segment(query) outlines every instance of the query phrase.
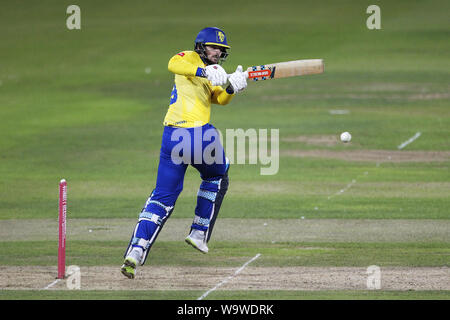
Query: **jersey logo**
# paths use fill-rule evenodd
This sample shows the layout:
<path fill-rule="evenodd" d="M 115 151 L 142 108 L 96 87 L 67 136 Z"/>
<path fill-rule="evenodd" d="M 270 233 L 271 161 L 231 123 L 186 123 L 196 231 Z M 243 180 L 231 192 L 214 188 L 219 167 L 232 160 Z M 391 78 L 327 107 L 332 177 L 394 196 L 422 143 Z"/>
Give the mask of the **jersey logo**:
<path fill-rule="evenodd" d="M 182 52 L 178 53 L 178 55 L 182 57 L 186 54 L 184 52 Z"/>
<path fill-rule="evenodd" d="M 218 42 L 223 42 L 225 38 L 225 36 L 223 32 L 219 31 L 217 31 L 217 38 Z"/>

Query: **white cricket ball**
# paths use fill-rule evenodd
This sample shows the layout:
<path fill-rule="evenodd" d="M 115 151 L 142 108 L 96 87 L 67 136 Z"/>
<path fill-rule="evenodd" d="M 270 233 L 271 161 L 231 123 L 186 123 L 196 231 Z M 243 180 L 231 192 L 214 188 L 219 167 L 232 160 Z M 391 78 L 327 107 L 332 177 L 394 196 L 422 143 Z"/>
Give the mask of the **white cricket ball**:
<path fill-rule="evenodd" d="M 351 139 L 351 134 L 348 132 L 343 132 L 340 136 L 341 141 L 345 143 L 350 141 Z"/>

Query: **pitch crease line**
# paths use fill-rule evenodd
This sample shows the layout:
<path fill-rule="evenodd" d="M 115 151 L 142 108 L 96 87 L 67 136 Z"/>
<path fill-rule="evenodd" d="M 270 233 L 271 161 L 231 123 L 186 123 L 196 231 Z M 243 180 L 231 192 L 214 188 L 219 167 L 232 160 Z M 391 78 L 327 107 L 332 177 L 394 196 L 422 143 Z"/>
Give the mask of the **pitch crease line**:
<path fill-rule="evenodd" d="M 50 288 L 60 281 L 62 279 L 57 279 L 51 283 L 42 289 L 42 290 L 46 290 Z"/>
<path fill-rule="evenodd" d="M 198 298 L 196 299 L 198 300 L 202 300 L 212 292 L 219 288 L 219 287 L 223 285 L 239 274 L 242 270 L 244 270 L 246 266 L 260 257 L 261 255 L 259 252 L 258 254 L 248 261 L 237 270 L 235 272 L 233 275 L 231 275 L 223 280 L 214 287 L 211 289 L 207 291 L 201 296 Z"/>
<path fill-rule="evenodd" d="M 398 146 L 399 151 L 400 150 L 407 146 L 408 145 L 413 142 L 418 138 L 421 136 L 421 132 L 417 132 L 414 136 L 409 139 Z"/>

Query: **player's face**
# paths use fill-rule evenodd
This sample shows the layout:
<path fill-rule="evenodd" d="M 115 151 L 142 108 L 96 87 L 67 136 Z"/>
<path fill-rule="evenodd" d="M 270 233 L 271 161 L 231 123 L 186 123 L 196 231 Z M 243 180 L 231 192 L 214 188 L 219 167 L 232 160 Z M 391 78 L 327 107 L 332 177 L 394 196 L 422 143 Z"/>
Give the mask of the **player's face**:
<path fill-rule="evenodd" d="M 221 47 L 217 46 L 213 46 L 207 45 L 206 47 L 205 45 L 206 51 L 207 59 L 216 64 L 219 62 L 219 61 L 222 51 Z"/>

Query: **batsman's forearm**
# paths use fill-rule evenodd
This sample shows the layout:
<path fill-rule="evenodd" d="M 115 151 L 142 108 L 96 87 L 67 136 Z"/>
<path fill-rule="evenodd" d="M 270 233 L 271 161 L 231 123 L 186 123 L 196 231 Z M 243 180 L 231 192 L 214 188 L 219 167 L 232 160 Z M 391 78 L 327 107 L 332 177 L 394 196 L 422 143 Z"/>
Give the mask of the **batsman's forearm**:
<path fill-rule="evenodd" d="M 229 103 L 232 99 L 234 96 L 234 94 L 231 94 L 227 92 L 227 91 L 220 87 L 214 87 L 217 88 L 214 92 L 212 98 L 212 103 L 221 105 L 225 105 Z"/>

